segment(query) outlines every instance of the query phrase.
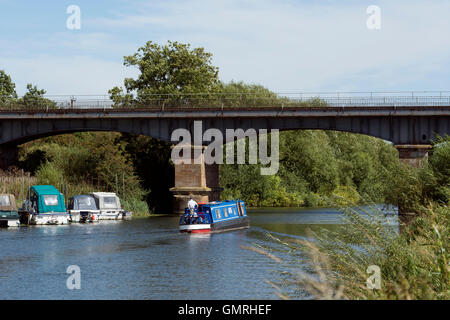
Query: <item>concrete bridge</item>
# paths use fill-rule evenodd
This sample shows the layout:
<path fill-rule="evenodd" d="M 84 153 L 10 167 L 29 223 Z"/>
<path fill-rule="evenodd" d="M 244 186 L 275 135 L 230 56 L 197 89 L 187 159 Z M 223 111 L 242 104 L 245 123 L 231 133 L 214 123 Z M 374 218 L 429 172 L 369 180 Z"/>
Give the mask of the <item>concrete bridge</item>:
<path fill-rule="evenodd" d="M 334 130 L 369 135 L 392 142 L 399 152 L 399 158 L 413 165 L 418 165 L 421 160 L 427 156 L 431 146 L 431 142 L 436 136 L 450 134 L 450 99 L 448 104 L 421 106 L 359 106 L 295 107 L 289 106 L 238 108 L 178 108 L 166 109 L 162 107 L 141 109 L 58 109 L 34 111 L 0 109 L 0 168 L 6 168 L 17 158 L 17 145 L 43 137 L 73 132 L 94 131 L 112 131 L 144 135 L 170 142 L 172 133 L 176 129 L 186 129 L 193 133 L 194 121 L 202 121 L 203 131 L 212 128 L 219 129 L 225 137 L 225 129 L 256 129 L 278 129 L 282 131 L 308 129 Z M 192 193 L 198 201 L 216 200 L 220 194 L 218 165 L 207 165 L 203 164 L 181 164 L 175 166 L 175 186 L 172 190 L 175 198 L 175 211 L 181 211 L 187 198 Z"/>

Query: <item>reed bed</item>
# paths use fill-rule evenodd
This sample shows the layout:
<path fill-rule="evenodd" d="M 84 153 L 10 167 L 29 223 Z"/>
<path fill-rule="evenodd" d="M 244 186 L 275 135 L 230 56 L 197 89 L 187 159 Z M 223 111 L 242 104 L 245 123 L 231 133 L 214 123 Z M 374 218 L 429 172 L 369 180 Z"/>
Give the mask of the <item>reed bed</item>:
<path fill-rule="evenodd" d="M 383 214 L 361 214 L 361 210 L 345 209 L 344 213 L 346 221 L 345 232 L 324 230 L 315 233 L 310 232 L 307 240 L 291 239 L 280 239 L 271 234 L 267 235 L 278 242 L 293 257 L 297 257 L 299 263 L 304 264 L 307 256 L 307 266 L 306 271 L 291 273 L 283 285 L 308 292 L 314 299 L 415 300 L 450 300 L 450 227 L 450 210 L 448 206 L 431 205 L 427 208 L 422 208 L 419 215 L 409 224 L 402 227 L 400 233 L 398 225 L 387 224 Z M 269 248 L 254 250 L 265 255 L 285 268 L 283 274 L 289 273 L 286 262 L 272 254 Z M 380 269 L 380 288 L 373 288 L 368 283 L 373 273 L 371 269 L 374 265 Z M 284 299 L 288 296 L 277 286 L 277 295 Z"/>
<path fill-rule="evenodd" d="M 26 197 L 28 188 L 33 185 L 37 184 L 37 179 L 28 173 L 22 171 L 10 172 L 4 172 L 0 170 L 0 193 L 12 194 L 16 197 L 16 201 L 21 204 Z"/>

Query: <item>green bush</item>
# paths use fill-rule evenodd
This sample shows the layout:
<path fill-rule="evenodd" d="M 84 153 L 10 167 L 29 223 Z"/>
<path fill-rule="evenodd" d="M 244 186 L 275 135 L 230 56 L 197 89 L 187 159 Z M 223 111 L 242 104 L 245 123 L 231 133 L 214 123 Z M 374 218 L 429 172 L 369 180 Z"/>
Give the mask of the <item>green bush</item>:
<path fill-rule="evenodd" d="M 151 212 L 146 202 L 138 198 L 134 197 L 124 197 L 126 198 L 121 198 L 122 209 L 123 208 L 128 211 L 132 211 L 133 212 L 133 216 L 138 217 L 150 216 Z"/>
<path fill-rule="evenodd" d="M 358 192 L 355 187 L 349 186 L 339 186 L 333 191 L 332 196 L 332 201 L 338 206 L 354 206 L 358 204 L 360 199 Z"/>
<path fill-rule="evenodd" d="M 39 185 L 50 185 L 59 186 L 64 181 L 63 176 L 61 169 L 56 166 L 53 162 L 49 162 L 47 161 L 38 169 L 36 173 L 37 183 Z"/>

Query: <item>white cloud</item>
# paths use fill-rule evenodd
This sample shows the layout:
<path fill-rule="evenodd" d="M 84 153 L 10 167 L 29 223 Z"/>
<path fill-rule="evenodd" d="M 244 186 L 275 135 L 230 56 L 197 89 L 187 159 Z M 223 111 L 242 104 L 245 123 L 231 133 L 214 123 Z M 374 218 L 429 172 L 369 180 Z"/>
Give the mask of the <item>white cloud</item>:
<path fill-rule="evenodd" d="M 56 57 L 49 55 L 44 55 L 33 58 L 1 58 L 1 61 L 7 66 L 6 70 L 12 77 L 16 84 L 16 89 L 20 95 L 25 93 L 27 83 L 37 84 L 39 88 L 44 88 L 52 95 L 88 95 L 107 94 L 108 90 L 117 85 L 121 86 L 125 77 L 132 77 L 136 76 L 136 71 L 125 67 L 120 63 L 106 61 L 86 56 Z"/>

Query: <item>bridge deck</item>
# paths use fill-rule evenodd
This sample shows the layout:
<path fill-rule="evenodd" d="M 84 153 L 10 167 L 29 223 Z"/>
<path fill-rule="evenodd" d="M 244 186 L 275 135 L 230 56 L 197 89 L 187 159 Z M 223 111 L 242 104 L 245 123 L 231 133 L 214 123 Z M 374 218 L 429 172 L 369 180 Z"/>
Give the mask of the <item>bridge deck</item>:
<path fill-rule="evenodd" d="M 229 107 L 225 108 L 207 107 L 152 108 L 134 108 L 136 109 L 125 108 L 75 109 L 21 110 L 16 110 L 0 109 L 0 119 L 35 119 L 44 118 L 48 119 L 55 118 L 181 118 L 242 117 L 321 117 L 372 116 L 376 117 L 383 116 L 450 116 L 450 105 L 448 106 L 422 106 L 400 107 L 368 107 L 364 106 L 342 107 Z"/>

